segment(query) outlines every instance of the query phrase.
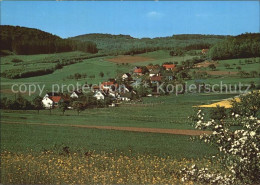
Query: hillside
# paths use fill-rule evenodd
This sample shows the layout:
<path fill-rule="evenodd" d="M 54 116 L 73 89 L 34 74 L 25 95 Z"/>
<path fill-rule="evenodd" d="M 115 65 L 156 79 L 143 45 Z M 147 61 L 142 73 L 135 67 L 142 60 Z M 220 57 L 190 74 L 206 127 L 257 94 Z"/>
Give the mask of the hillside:
<path fill-rule="evenodd" d="M 95 42 L 99 50 L 104 53 L 108 53 L 112 55 L 125 54 L 138 54 L 153 51 L 165 49 L 170 50 L 174 48 L 183 48 L 188 50 L 195 49 L 199 49 L 208 48 L 213 45 L 223 40 L 228 36 L 211 35 L 189 34 L 180 35 L 176 35 L 169 37 L 144 38 L 138 39 L 139 38 L 134 38 L 128 35 L 122 35 L 100 34 L 86 34 L 73 37 L 68 39 L 75 40 Z"/>
<path fill-rule="evenodd" d="M 216 59 L 229 59 L 240 58 L 259 57 L 260 55 L 260 33 L 246 33 L 233 37 L 229 37 L 221 42 L 220 42 L 216 44 L 210 49 L 209 54 L 210 58 L 215 60 Z"/>
<path fill-rule="evenodd" d="M 1 25 L 0 28 L 0 47 L 1 53 L 9 53 L 4 50 L 10 51 L 16 54 L 28 55 L 31 54 L 44 54 L 64 52 L 72 51 L 76 51 L 76 50 L 93 53 L 96 53 L 97 51 L 96 45 L 92 42 L 84 42 L 74 41 L 66 39 L 63 39 L 55 35 L 36 29 L 17 26 L 13 26 Z"/>

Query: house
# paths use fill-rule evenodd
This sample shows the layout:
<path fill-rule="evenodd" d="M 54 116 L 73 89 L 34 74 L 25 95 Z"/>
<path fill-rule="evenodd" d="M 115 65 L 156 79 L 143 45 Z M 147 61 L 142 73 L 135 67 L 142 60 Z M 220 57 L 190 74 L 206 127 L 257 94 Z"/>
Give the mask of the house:
<path fill-rule="evenodd" d="M 104 92 L 100 91 L 96 91 L 93 96 L 94 97 L 98 100 L 104 100 L 106 95 Z"/>
<path fill-rule="evenodd" d="M 44 97 L 59 96 L 59 94 L 55 92 L 48 92 L 50 93 L 46 93 L 46 95 Z"/>
<path fill-rule="evenodd" d="M 109 81 L 107 82 L 103 82 L 101 85 L 101 89 L 104 91 L 114 91 L 118 88 L 118 84 L 113 81 Z"/>
<path fill-rule="evenodd" d="M 142 71 L 143 73 L 142 68 L 136 67 L 133 72 L 135 75 L 140 75 L 138 76 L 144 75 L 142 73 Z"/>
<path fill-rule="evenodd" d="M 100 91 L 100 87 L 97 85 L 92 85 L 91 88 L 91 92 L 95 92 L 94 93 L 98 91 Z"/>
<path fill-rule="evenodd" d="M 131 76 L 130 73 L 126 73 L 122 75 L 122 79 L 123 81 L 128 80 L 132 77 Z"/>
<path fill-rule="evenodd" d="M 162 80 L 162 76 L 152 76 L 150 79 L 151 83 L 160 83 Z"/>
<path fill-rule="evenodd" d="M 77 90 L 79 91 L 73 91 L 71 95 L 69 96 L 72 98 L 79 98 L 82 94 L 83 96 L 83 94 L 81 90 Z"/>
<path fill-rule="evenodd" d="M 174 64 L 164 64 L 163 67 L 167 70 L 172 70 L 177 66 Z"/>
<path fill-rule="evenodd" d="M 161 67 L 158 65 L 149 65 L 147 66 L 146 66 L 149 72 L 150 71 L 155 70 L 155 69 L 159 69 Z"/>
<path fill-rule="evenodd" d="M 122 101 L 130 101 L 132 97 L 132 93 L 128 92 L 124 92 L 126 93 L 121 93 L 119 99 Z"/>
<path fill-rule="evenodd" d="M 63 101 L 62 97 L 60 96 L 45 96 L 42 101 L 44 107 L 47 108 L 52 108 L 58 106 L 59 103 Z"/>
<path fill-rule="evenodd" d="M 201 53 L 204 54 L 205 54 L 210 50 L 208 49 L 202 49 Z"/>
<path fill-rule="evenodd" d="M 155 76 L 160 76 L 160 69 L 154 69 L 150 71 L 149 75 L 150 77 Z"/>
<path fill-rule="evenodd" d="M 163 78 L 166 80 L 171 81 L 175 79 L 174 75 L 172 71 L 165 71 L 163 75 Z"/>

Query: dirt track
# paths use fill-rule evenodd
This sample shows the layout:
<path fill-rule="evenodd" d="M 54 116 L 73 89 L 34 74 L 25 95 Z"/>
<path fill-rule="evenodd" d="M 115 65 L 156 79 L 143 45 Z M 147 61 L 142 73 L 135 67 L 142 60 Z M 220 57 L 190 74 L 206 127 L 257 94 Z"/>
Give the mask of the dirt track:
<path fill-rule="evenodd" d="M 143 62 L 155 60 L 153 58 L 138 56 L 118 56 L 118 57 L 107 59 L 106 60 L 111 62 L 118 63 L 130 63 Z"/>
<path fill-rule="evenodd" d="M 197 136 L 203 134 L 203 133 L 210 134 L 213 132 L 209 131 L 192 130 L 174 129 L 170 129 L 152 128 L 148 128 L 130 127 L 126 127 L 108 126 L 101 126 L 83 125 L 79 125 L 65 124 L 61 124 L 43 123 L 31 123 L 19 122 L 5 121 L 1 121 L 1 123 L 8 124 L 22 124 L 33 125 L 52 126 L 68 127 L 85 128 L 101 129 L 110 130 L 115 130 L 126 131 L 137 132 L 154 133 L 171 134 L 178 135 L 182 135 Z"/>

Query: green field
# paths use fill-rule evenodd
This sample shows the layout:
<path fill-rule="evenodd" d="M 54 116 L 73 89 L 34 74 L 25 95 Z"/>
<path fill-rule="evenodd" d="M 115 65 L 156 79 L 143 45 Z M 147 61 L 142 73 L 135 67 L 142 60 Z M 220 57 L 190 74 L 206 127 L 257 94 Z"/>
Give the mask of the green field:
<path fill-rule="evenodd" d="M 1 134 L 2 145 L 2 149 L 19 152 L 27 152 L 31 149 L 37 153 L 45 149 L 57 151 L 61 150 L 63 146 L 68 146 L 74 151 L 83 151 L 90 150 L 110 152 L 120 151 L 127 155 L 130 155 L 129 150 L 134 154 L 145 154 L 163 156 L 171 156 L 175 158 L 180 158 L 185 156 L 185 158 L 201 158 L 205 156 L 209 156 L 217 152 L 214 148 L 210 147 L 205 144 L 198 141 L 191 141 L 189 136 L 182 136 L 165 134 L 145 133 L 139 133 L 124 131 L 107 130 L 50 126 L 15 124 L 2 124 Z M 59 110 L 53 110 L 50 116 L 48 110 L 40 111 L 39 115 L 34 111 L 2 111 L 1 114 L 2 121 L 10 121 L 28 123 L 39 123 L 64 124 L 118 126 L 181 129 L 194 129 L 191 122 L 186 118 L 192 114 L 193 110 L 192 106 L 202 104 L 207 104 L 225 98 L 231 97 L 234 95 L 214 95 L 192 94 L 194 95 L 164 96 L 156 98 L 144 98 L 144 104 L 130 106 L 126 105 L 121 107 L 112 108 L 92 109 L 85 110 L 78 116 L 75 110 L 65 111 L 65 116 L 62 116 Z"/>

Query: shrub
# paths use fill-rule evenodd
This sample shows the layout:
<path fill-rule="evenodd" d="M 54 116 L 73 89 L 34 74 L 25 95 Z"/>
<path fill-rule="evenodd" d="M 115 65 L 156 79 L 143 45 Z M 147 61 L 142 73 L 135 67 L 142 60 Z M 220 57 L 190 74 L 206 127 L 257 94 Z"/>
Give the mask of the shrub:
<path fill-rule="evenodd" d="M 14 58 L 14 60 L 13 58 L 11 62 L 15 63 L 19 63 L 24 62 L 24 61 L 20 59 Z"/>
<path fill-rule="evenodd" d="M 218 172 L 217 170 L 199 169 L 194 165 L 192 167 L 181 170 L 182 178 L 183 181 L 190 181 L 190 180 L 201 183 L 216 184 L 259 184 L 260 180 L 259 176 L 260 172 L 260 135 L 259 137 L 260 129 L 260 121 L 257 117 L 253 116 L 256 109 L 260 107 L 259 100 L 257 102 L 251 101 L 257 97 L 259 98 L 259 93 L 251 93 L 240 99 L 240 102 L 232 102 L 233 106 L 239 107 L 242 109 L 238 109 L 238 113 L 234 113 L 232 109 L 229 113 L 229 117 L 221 120 L 208 119 L 210 120 L 203 119 L 207 116 L 200 110 L 198 111 L 197 116 L 198 120 L 195 124 L 196 129 L 209 129 L 214 132 L 211 134 L 205 134 L 200 136 L 200 139 L 206 143 L 216 146 L 223 155 L 220 155 L 219 160 L 223 166 L 223 170 L 227 168 L 228 172 Z M 254 110 L 249 112 L 244 112 L 245 108 L 241 106 L 246 104 L 249 107 L 253 107 Z M 242 127 L 236 130 L 230 128 L 234 125 L 239 125 Z"/>

